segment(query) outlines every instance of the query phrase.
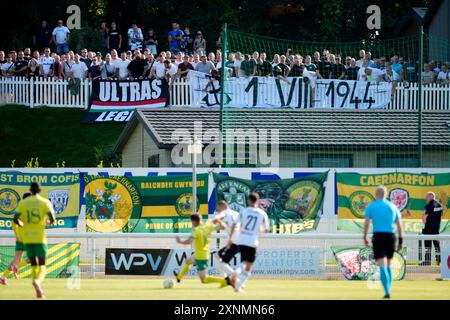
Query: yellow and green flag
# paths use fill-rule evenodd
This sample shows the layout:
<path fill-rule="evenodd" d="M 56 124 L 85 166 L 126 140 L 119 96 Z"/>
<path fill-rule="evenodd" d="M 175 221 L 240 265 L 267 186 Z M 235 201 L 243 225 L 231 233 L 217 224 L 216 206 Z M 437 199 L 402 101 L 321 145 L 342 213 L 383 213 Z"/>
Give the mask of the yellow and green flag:
<path fill-rule="evenodd" d="M 78 274 L 78 270 L 80 257 L 80 243 L 61 243 L 57 244 L 49 244 L 48 247 L 46 263 L 47 271 L 46 278 L 68 278 L 75 274 Z M 15 246 L 0 246 L 0 273 L 4 272 L 15 256 Z M 27 264 L 19 269 L 19 278 L 31 278 L 31 265 Z M 25 260 L 27 258 L 25 253 L 24 258 Z"/>
<path fill-rule="evenodd" d="M 388 199 L 392 201 L 399 209 L 402 215 L 404 231 L 408 233 L 421 233 L 423 226 L 422 217 L 426 203 L 425 196 L 427 192 L 431 191 L 435 193 L 438 201 L 443 205 L 444 209 L 441 225 L 441 232 L 450 232 L 450 173 L 422 174 L 403 172 L 387 172 L 380 174 L 340 173 L 336 173 L 337 195 L 338 230 L 359 231 L 363 230 L 364 211 L 367 205 L 371 203 L 375 198 L 375 191 L 378 185 L 385 185 L 388 190 Z"/>
<path fill-rule="evenodd" d="M 42 190 L 41 194 L 44 198 L 48 198 L 52 204 L 55 211 L 56 221 L 50 228 L 76 228 L 79 216 L 80 200 L 80 174 L 51 174 L 31 173 L 9 172 L 0 172 L 0 229 L 11 229 L 12 221 L 18 205 L 24 193 L 28 192 L 30 187 L 31 182 L 39 182 Z"/>

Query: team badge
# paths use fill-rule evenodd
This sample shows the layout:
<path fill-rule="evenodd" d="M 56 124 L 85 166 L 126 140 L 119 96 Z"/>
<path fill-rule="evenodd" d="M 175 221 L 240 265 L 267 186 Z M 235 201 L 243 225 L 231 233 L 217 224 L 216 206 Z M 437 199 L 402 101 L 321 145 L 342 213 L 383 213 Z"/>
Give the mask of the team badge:
<path fill-rule="evenodd" d="M 352 213 L 358 218 L 363 218 L 364 216 L 364 211 L 367 206 L 373 201 L 376 199 L 369 192 L 363 191 L 358 191 L 353 193 L 352 193 L 349 198 Z"/>
<path fill-rule="evenodd" d="M 239 212 L 246 207 L 246 197 L 251 191 L 250 187 L 243 183 L 239 181 L 231 180 L 226 180 L 221 182 L 217 183 L 216 190 L 217 188 L 217 193 L 223 193 L 224 199 L 229 205 L 231 209 Z"/>
<path fill-rule="evenodd" d="M 132 229 L 136 224 L 135 220 L 140 219 L 141 209 L 141 201 L 138 193 L 134 185 L 122 182 L 120 177 L 111 177 L 107 178 L 97 177 L 86 183 L 85 191 L 86 205 L 86 222 L 88 231 L 103 232 L 119 232 L 124 230 L 124 228 Z"/>
<path fill-rule="evenodd" d="M 191 193 L 184 193 L 177 198 L 176 202 L 175 207 L 177 214 L 181 216 L 182 217 L 187 217 L 192 213 L 193 207 L 193 197 Z M 200 205 L 198 197 L 197 197 L 196 201 L 197 205 L 196 204 L 197 212 L 199 209 L 199 205 Z"/>
<path fill-rule="evenodd" d="M 14 190 L 9 188 L 5 188 L 5 189 L 0 190 L 0 211 L 1 213 L 9 215 L 14 214 L 20 200 L 20 197 L 18 193 Z"/>
<path fill-rule="evenodd" d="M 320 203 L 318 200 L 321 187 L 317 182 L 311 181 L 300 181 L 290 186 L 286 191 L 288 195 L 288 198 L 284 205 L 285 209 L 299 213 L 299 217 L 305 220 L 312 218 L 312 216 L 316 211 L 316 206 Z"/>
<path fill-rule="evenodd" d="M 62 189 L 60 190 L 50 190 L 48 194 L 48 198 L 52 204 L 55 212 L 56 214 L 60 214 L 67 208 L 69 200 L 70 192 L 70 190 L 66 189 Z"/>
<path fill-rule="evenodd" d="M 408 191 L 405 190 L 400 188 L 396 188 L 391 190 L 389 196 L 390 201 L 394 203 L 399 210 L 400 211 L 401 211 L 406 208 L 407 204 L 408 204 L 409 196 Z"/>

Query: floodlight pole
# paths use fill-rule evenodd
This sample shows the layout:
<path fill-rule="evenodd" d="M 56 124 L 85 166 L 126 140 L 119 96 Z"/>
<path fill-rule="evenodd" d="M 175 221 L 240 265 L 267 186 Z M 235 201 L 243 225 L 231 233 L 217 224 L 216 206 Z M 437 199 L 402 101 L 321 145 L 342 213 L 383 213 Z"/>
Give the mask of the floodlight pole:
<path fill-rule="evenodd" d="M 202 153 L 202 141 L 198 140 L 196 136 L 194 136 L 193 142 L 190 146 L 190 151 L 188 148 L 188 152 L 192 154 L 192 213 L 197 213 L 197 189 L 196 185 L 197 181 L 196 177 L 197 173 L 197 156 Z"/>
<path fill-rule="evenodd" d="M 423 25 L 420 25 L 419 38 L 419 71 L 418 94 L 418 150 L 418 168 L 422 167 L 423 163 L 423 159 L 422 130 L 422 126 L 423 96 L 423 85 L 422 70 L 424 62 L 423 58 L 424 54 L 423 49 L 424 51 L 424 45 L 423 41 L 424 33 Z"/>
<path fill-rule="evenodd" d="M 218 167 L 222 167 L 223 160 L 225 159 L 225 165 L 226 163 L 226 148 L 224 156 L 224 151 L 223 144 L 224 146 L 223 131 L 223 114 L 225 102 L 225 85 L 227 76 L 226 73 L 226 67 L 225 62 L 227 58 L 227 43 L 228 39 L 227 30 L 227 24 L 224 22 L 222 30 L 222 55 L 221 66 L 220 89 L 220 98 L 219 121 L 219 129 L 220 135 L 219 139 L 221 156 L 219 159 L 222 159 L 221 163 Z"/>

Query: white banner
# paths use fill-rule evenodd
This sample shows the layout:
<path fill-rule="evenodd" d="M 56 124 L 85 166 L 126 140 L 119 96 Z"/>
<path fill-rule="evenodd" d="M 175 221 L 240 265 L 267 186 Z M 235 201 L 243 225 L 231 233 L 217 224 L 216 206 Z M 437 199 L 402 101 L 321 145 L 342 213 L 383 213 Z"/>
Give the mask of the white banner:
<path fill-rule="evenodd" d="M 261 277 L 317 277 L 320 273 L 320 249 L 316 248 L 277 248 L 275 249 L 259 249 L 257 252 L 257 258 L 251 275 Z M 180 271 L 185 261 L 192 254 L 192 250 L 188 249 L 177 249 L 171 251 L 161 274 L 165 276 L 173 276 L 173 270 Z M 210 275 L 220 275 L 216 259 L 213 259 L 213 254 L 217 251 L 211 251 L 210 263 L 208 271 Z M 240 254 L 237 254 L 231 262 L 232 266 L 236 266 L 240 264 Z M 196 275 L 196 268 L 191 268 L 187 275 L 193 276 Z"/>
<path fill-rule="evenodd" d="M 298 108 L 337 108 L 360 109 L 383 108 L 389 104 L 391 97 L 392 83 L 382 82 L 378 84 L 374 82 L 318 79 L 309 75 L 306 82 L 303 77 L 291 77 L 284 79 L 273 77 L 265 77 L 233 78 L 227 80 L 225 85 L 224 92 L 225 103 L 227 107 L 244 108 L 252 107 L 263 108 L 279 108 L 283 107 Z M 194 107 L 220 107 L 220 97 L 221 91 L 220 82 L 203 73 L 195 71 L 189 71 L 189 82 L 192 88 Z"/>

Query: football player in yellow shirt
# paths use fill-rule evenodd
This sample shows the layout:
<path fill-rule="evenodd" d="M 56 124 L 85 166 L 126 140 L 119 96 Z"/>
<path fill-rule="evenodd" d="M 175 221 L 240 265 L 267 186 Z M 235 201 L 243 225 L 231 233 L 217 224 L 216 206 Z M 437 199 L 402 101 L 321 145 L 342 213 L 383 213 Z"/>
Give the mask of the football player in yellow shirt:
<path fill-rule="evenodd" d="M 22 261 L 25 248 L 21 238 L 20 232 L 20 228 L 17 224 L 13 222 L 12 225 L 12 229 L 16 237 L 15 256 L 13 260 L 6 270 L 5 270 L 0 278 L 0 284 L 8 285 L 7 278 L 12 272 L 17 280 L 18 276 L 19 269 L 25 266 L 29 263 L 29 259 Z M 22 195 L 22 200 L 26 198 L 32 194 L 29 191 Z"/>
<path fill-rule="evenodd" d="M 55 223 L 55 214 L 51 202 L 38 194 L 42 191 L 38 182 L 33 182 L 30 187 L 31 196 L 20 202 L 14 220 L 18 225 L 22 227 L 21 236 L 24 243 L 26 252 L 31 265 L 33 285 L 35 289 L 37 298 L 45 298 L 41 285 L 46 275 L 46 268 L 47 242 L 45 231 L 45 226 Z"/>
<path fill-rule="evenodd" d="M 174 272 L 177 282 L 180 282 L 183 277 L 189 270 L 193 263 L 196 265 L 199 277 L 202 283 L 219 283 L 221 288 L 230 285 L 234 287 L 234 282 L 229 277 L 223 278 L 208 275 L 207 271 L 209 262 L 210 254 L 211 233 L 219 229 L 225 229 L 226 225 L 218 218 L 214 218 L 209 220 L 203 224 L 201 222 L 201 214 L 194 213 L 190 217 L 192 224 L 192 235 L 189 239 L 183 240 L 176 236 L 177 243 L 185 245 L 190 245 L 194 242 L 194 255 L 186 261 L 180 273 Z"/>

